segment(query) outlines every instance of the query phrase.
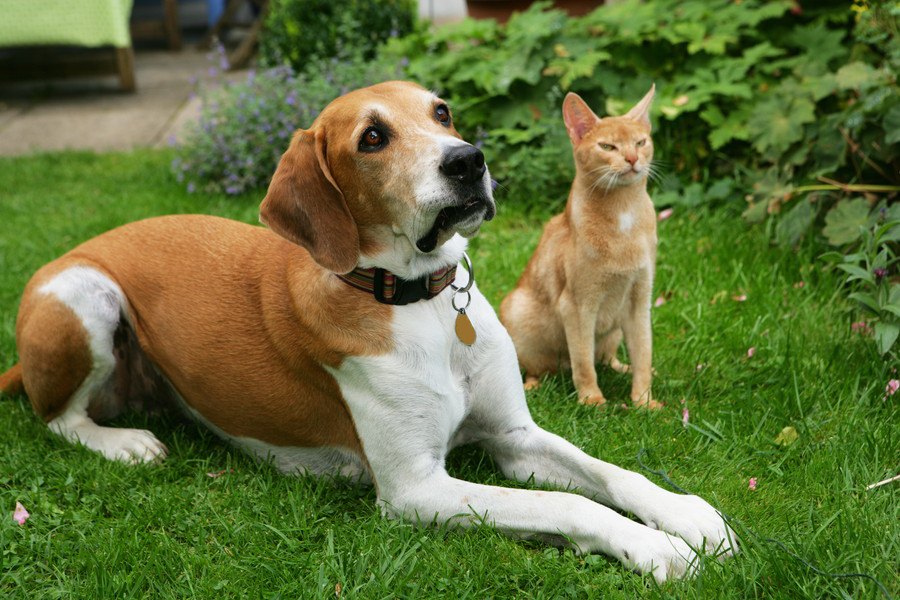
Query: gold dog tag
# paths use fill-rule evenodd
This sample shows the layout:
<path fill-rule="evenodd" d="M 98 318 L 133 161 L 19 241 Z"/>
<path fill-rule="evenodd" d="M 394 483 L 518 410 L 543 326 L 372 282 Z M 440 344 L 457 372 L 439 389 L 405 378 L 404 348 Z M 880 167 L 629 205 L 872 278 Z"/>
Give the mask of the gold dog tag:
<path fill-rule="evenodd" d="M 455 331 L 457 336 L 460 341 L 468 346 L 474 345 L 477 336 L 473 326 L 464 309 L 460 309 L 455 324 Z"/>

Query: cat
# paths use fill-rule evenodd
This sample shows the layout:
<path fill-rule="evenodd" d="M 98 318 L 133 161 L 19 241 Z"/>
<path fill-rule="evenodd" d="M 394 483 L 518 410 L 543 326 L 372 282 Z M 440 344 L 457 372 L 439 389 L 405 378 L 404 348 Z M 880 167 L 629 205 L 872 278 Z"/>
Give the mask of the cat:
<path fill-rule="evenodd" d="M 501 304 L 501 319 L 511 335 L 526 376 L 525 387 L 531 390 L 539 385 L 538 376 L 570 367 L 580 403 L 599 406 L 607 402 L 597 383 L 596 362 L 600 362 L 621 373 L 632 372 L 631 402 L 636 406 L 655 409 L 663 406 L 652 398 L 651 385 L 652 370 L 651 297 L 657 248 L 656 213 L 646 188 L 652 167 L 653 147 L 649 114 L 656 85 L 624 116 L 599 118 L 577 94 L 569 93 L 563 103 L 563 118 L 573 146 L 576 173 L 564 212 L 553 217 L 545 227 L 539 243 L 517 285 Z M 623 337 L 632 366 L 621 363 L 615 355 Z"/>

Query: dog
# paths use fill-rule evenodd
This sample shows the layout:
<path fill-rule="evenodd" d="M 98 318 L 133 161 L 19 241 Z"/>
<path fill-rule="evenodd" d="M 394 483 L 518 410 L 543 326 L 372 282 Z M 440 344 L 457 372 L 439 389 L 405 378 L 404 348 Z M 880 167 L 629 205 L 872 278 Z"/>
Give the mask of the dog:
<path fill-rule="evenodd" d="M 528 409 L 512 341 L 469 273 L 460 266 L 468 240 L 495 212 L 490 175 L 481 152 L 460 138 L 447 103 L 413 83 L 387 82 L 346 94 L 327 105 L 308 130 L 298 130 L 280 161 L 259 211 L 266 229 L 206 215 L 163 216 L 128 224 L 89 240 L 37 271 L 24 291 L 16 324 L 19 363 L 0 378 L 0 388 L 9 393 L 22 386 L 36 412 L 54 433 L 117 461 L 146 462 L 164 459 L 168 450 L 153 432 L 97 425 L 132 404 L 141 407 L 170 395 L 191 416 L 233 444 L 291 474 L 343 475 L 374 484 L 383 514 L 422 523 L 466 526 L 487 521 L 513 537 L 549 539 L 582 553 L 601 552 L 661 581 L 693 572 L 698 551 L 732 554 L 738 548 L 724 519 L 701 498 L 666 492 L 640 475 L 597 460 L 534 423 Z M 509 478 L 573 489 L 576 493 L 524 490 L 482 485 L 450 477 L 444 459 L 452 447 L 480 443 Z M 633 513 L 640 524 L 612 509 Z"/>

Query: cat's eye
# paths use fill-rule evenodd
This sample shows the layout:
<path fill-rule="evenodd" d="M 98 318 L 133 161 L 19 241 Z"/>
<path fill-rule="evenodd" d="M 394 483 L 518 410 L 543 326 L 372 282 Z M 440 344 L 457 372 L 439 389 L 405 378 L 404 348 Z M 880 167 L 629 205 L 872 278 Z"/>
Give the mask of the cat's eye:
<path fill-rule="evenodd" d="M 616 149 L 616 146 L 615 146 L 611 144 L 604 143 L 600 143 L 599 145 L 602 150 L 607 151 L 611 151 Z"/>
<path fill-rule="evenodd" d="M 639 140 L 636 144 L 636 147 L 643 147 L 646 143 L 646 139 L 647 138 Z"/>

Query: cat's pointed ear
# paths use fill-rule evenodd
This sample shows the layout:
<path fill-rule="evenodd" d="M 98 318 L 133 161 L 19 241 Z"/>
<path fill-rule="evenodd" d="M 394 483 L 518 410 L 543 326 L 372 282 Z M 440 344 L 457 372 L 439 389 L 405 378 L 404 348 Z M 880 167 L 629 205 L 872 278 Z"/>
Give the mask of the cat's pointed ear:
<path fill-rule="evenodd" d="M 577 145 L 590 129 L 594 127 L 600 120 L 587 105 L 581 97 L 574 93 L 570 92 L 564 99 L 563 108 L 563 116 L 566 127 L 573 145 Z"/>
<path fill-rule="evenodd" d="M 624 116 L 631 119 L 646 124 L 649 128 L 650 124 L 650 109 L 655 93 L 655 83 L 654 83 L 647 94 Z"/>

